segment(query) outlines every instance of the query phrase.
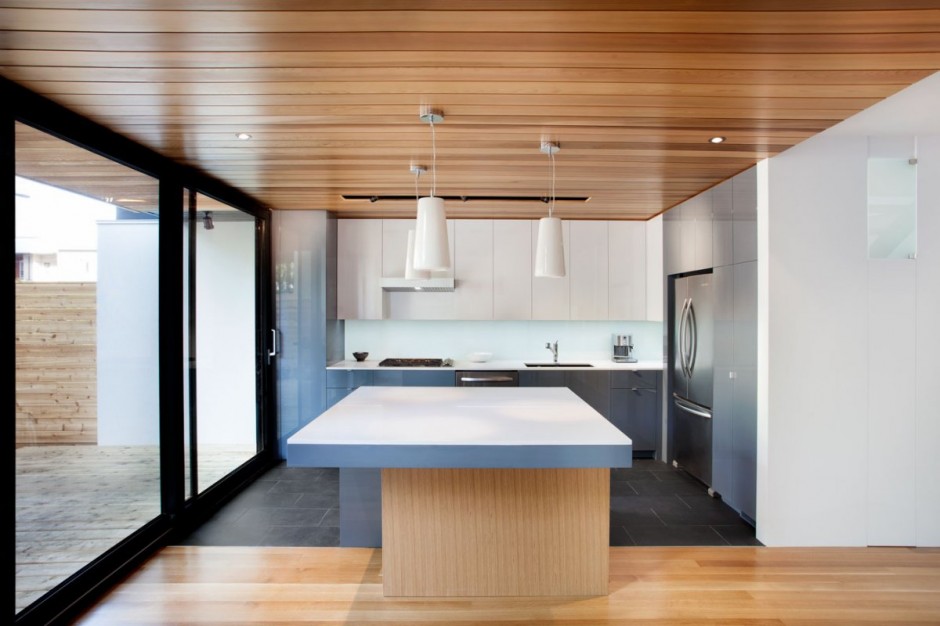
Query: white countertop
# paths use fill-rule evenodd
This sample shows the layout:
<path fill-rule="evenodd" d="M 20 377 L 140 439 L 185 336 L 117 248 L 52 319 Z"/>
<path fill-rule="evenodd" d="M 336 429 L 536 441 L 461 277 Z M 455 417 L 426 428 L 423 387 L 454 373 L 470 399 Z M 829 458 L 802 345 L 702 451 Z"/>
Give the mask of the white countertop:
<path fill-rule="evenodd" d="M 590 359 L 586 360 L 572 358 L 559 360 L 564 363 L 589 363 L 592 367 L 574 367 L 570 368 L 560 367 L 541 368 L 527 367 L 524 363 L 549 363 L 550 361 L 543 359 L 519 360 L 493 360 L 485 362 L 475 362 L 467 360 L 454 360 L 453 366 L 443 367 L 387 367 L 378 365 L 381 359 L 370 359 L 360 362 L 353 360 L 344 360 L 328 365 L 326 369 L 368 369 L 397 370 L 408 369 L 433 371 L 442 369 L 487 371 L 492 370 L 529 370 L 538 371 L 571 369 L 576 370 L 626 370 L 630 371 L 645 370 L 663 370 L 664 364 L 660 361 L 642 361 L 635 363 L 617 363 L 609 359 L 603 360 Z"/>
<path fill-rule="evenodd" d="M 570 390 L 564 387 L 536 388 L 508 387 L 360 387 L 290 437 L 288 443 L 288 465 L 327 467 L 631 467 L 633 441 Z"/>

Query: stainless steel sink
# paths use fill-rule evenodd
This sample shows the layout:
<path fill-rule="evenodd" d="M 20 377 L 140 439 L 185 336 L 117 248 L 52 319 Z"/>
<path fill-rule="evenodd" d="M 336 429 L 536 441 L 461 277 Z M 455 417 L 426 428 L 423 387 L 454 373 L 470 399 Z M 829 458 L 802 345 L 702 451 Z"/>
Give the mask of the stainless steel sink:
<path fill-rule="evenodd" d="M 525 363 L 525 367 L 538 368 L 547 368 L 558 367 L 562 368 L 573 367 L 593 367 L 593 365 L 586 363 L 563 363 Z"/>

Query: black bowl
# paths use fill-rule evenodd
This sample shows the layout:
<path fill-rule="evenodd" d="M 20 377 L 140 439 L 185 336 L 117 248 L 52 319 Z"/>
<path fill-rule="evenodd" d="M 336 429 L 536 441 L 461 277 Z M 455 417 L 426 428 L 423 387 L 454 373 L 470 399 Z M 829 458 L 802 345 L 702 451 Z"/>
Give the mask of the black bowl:
<path fill-rule="evenodd" d="M 356 360 L 360 362 L 365 361 L 368 355 L 368 352 L 353 352 L 353 355 Z"/>

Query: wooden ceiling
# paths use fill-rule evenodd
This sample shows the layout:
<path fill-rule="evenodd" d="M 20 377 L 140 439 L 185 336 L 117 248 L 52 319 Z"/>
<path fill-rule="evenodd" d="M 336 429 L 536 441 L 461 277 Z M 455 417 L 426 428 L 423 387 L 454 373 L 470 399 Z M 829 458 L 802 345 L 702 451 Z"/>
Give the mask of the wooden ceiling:
<path fill-rule="evenodd" d="M 0 0 L 0 74 L 171 158 L 193 166 L 244 191 L 275 210 L 326 209 L 345 217 L 413 217 L 416 181 L 411 165 L 432 166 L 432 128 L 419 117 L 428 107 L 444 114 L 436 125 L 436 194 L 464 198 L 447 202 L 449 217 L 535 218 L 544 215 L 551 186 L 551 162 L 539 147 L 545 139 L 561 145 L 555 159 L 556 215 L 568 219 L 646 219 L 819 132 L 940 69 L 940 1 L 908 0 L 579 0 L 459 0 L 433 3 L 422 0 Z M 55 168 L 54 148 L 35 136 L 17 152 L 21 171 L 48 172 Z M 82 184 L 99 196 L 131 197 L 119 178 L 89 173 Z M 430 171 L 417 179 L 419 194 L 428 194 L 434 178 Z M 708 143 L 712 136 L 726 136 L 723 144 Z"/>

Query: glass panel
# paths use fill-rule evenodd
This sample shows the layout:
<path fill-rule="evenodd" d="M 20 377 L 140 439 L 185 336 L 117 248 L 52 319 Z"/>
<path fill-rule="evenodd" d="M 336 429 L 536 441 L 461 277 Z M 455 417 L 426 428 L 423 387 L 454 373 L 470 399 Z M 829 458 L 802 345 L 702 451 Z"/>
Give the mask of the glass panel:
<path fill-rule="evenodd" d="M 158 187 L 157 180 L 20 123 L 16 127 L 15 339 L 16 351 L 15 591 L 17 613 L 160 514 L 158 355 Z"/>
<path fill-rule="evenodd" d="M 916 254 L 917 204 L 916 160 L 911 140 L 891 140 L 881 138 L 869 140 L 869 151 L 867 179 L 868 221 L 868 244 L 869 258 L 914 258 Z"/>
<path fill-rule="evenodd" d="M 194 357 L 189 364 L 195 365 L 194 390 L 195 402 L 190 405 L 195 423 L 194 436 L 196 455 L 197 494 L 201 492 L 254 456 L 259 451 L 256 367 L 257 363 L 256 318 L 255 222 L 253 217 L 201 194 L 195 194 L 195 212 L 190 212 L 192 229 L 189 240 L 194 249 L 189 257 L 194 266 L 194 289 L 190 289 L 190 319 L 195 341 L 189 344 Z"/>

